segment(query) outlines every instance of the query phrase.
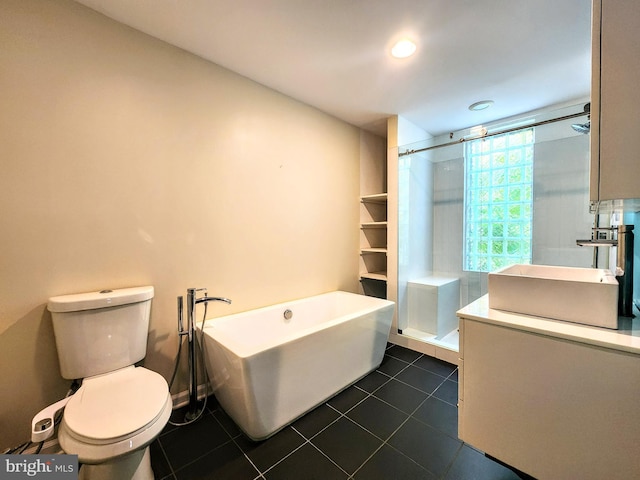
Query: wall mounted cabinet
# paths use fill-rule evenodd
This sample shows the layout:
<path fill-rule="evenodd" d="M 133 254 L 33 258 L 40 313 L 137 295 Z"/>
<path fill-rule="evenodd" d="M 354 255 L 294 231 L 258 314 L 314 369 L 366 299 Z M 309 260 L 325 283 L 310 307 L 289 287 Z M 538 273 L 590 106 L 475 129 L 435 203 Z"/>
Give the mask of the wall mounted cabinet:
<path fill-rule="evenodd" d="M 640 111 L 640 63 L 638 57 L 640 50 L 640 2 L 636 0 L 593 0 L 592 59 L 591 151 L 591 182 L 590 189 L 592 202 L 640 198 L 640 138 L 637 119 Z"/>

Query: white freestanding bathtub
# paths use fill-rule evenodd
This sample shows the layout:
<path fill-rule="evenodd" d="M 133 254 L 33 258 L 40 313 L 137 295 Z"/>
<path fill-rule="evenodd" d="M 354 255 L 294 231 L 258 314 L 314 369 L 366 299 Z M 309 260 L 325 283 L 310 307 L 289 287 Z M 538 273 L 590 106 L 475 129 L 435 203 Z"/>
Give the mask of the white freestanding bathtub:
<path fill-rule="evenodd" d="M 390 329 L 394 308 L 393 302 L 372 297 L 337 291 L 316 296 L 204 321 L 203 334 L 207 368 L 215 395 L 224 409 L 244 432 L 253 440 L 263 440 L 378 367 L 382 361 Z"/>

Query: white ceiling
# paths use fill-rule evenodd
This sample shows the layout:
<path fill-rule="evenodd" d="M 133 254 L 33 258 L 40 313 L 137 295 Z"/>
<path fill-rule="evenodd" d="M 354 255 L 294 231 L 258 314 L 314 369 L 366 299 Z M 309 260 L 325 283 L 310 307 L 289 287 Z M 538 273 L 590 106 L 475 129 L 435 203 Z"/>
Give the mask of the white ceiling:
<path fill-rule="evenodd" d="M 434 135 L 448 132 L 557 104 L 581 101 L 590 93 L 590 0 L 76 0 L 120 22 L 193 53 L 355 125 L 383 133 L 388 115 L 399 114 Z M 414 57 L 402 60 L 391 58 L 388 52 L 392 41 L 407 35 L 419 44 Z M 493 99 L 496 105 L 483 112 L 470 112 L 467 108 L 472 102 Z"/>

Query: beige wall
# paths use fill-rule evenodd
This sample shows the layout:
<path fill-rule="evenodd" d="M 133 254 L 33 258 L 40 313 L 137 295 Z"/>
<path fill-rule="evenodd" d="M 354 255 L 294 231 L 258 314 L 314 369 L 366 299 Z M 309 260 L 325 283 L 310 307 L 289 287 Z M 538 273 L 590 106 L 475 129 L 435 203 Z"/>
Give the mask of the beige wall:
<path fill-rule="evenodd" d="M 357 291 L 358 254 L 359 130 L 338 120 L 194 56 L 118 24 L 82 6 L 63 0 L 3 0 L 0 4 L 0 404 L 0 449 L 28 440 L 32 415 L 65 394 L 69 382 L 60 378 L 50 318 L 45 308 L 48 296 L 148 284 L 155 286 L 146 366 L 169 377 L 177 347 L 175 299 L 189 287 L 208 287 L 210 294 L 232 297 L 234 305 L 212 304 L 208 315 L 216 316 L 337 289 Z"/>

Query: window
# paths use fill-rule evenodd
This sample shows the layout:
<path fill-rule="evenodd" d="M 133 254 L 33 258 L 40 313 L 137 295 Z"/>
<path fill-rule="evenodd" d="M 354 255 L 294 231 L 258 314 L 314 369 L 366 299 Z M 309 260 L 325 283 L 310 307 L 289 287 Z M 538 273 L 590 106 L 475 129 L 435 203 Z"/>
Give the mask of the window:
<path fill-rule="evenodd" d="M 530 128 L 510 133 L 472 141 L 466 145 L 465 156 L 465 236 L 464 269 L 470 271 L 488 272 L 516 263 L 531 263 L 532 225 L 532 199 L 534 140 L 534 129 Z"/>

